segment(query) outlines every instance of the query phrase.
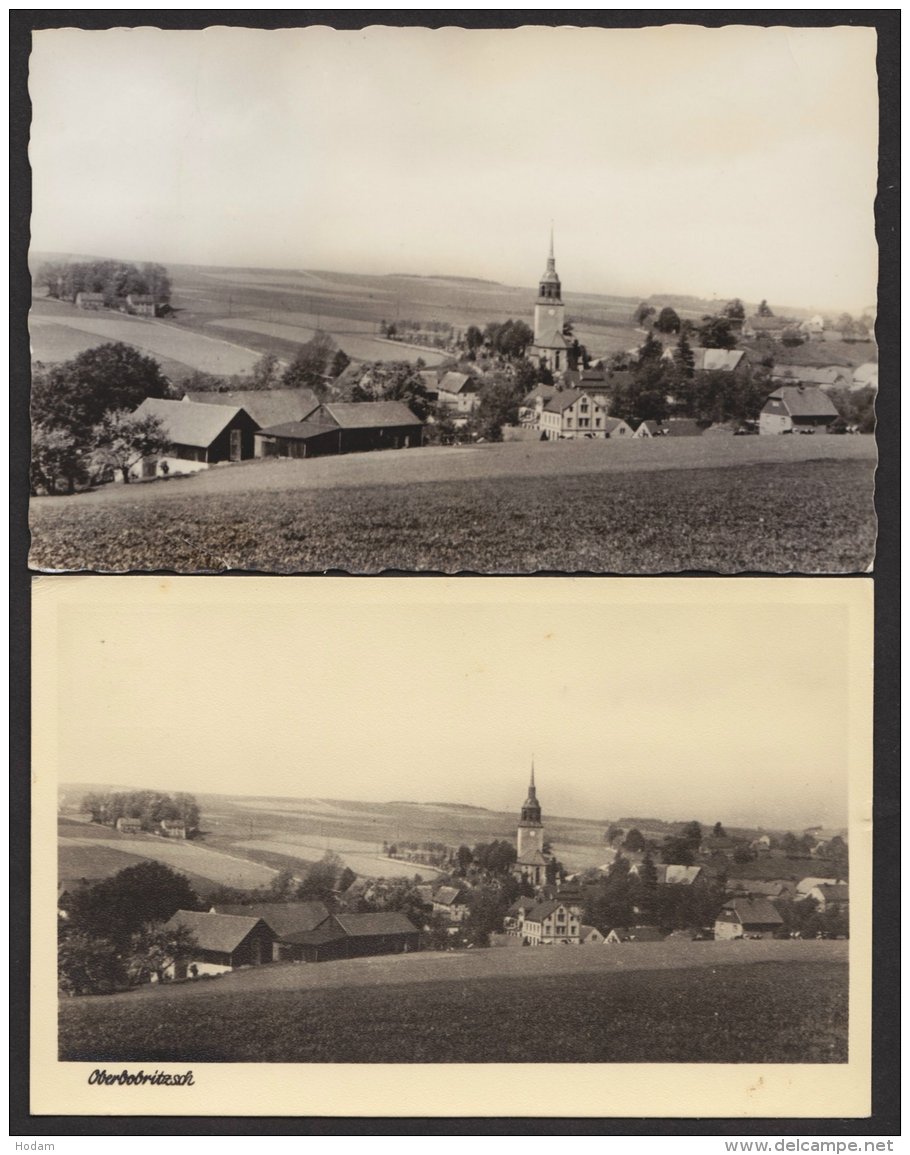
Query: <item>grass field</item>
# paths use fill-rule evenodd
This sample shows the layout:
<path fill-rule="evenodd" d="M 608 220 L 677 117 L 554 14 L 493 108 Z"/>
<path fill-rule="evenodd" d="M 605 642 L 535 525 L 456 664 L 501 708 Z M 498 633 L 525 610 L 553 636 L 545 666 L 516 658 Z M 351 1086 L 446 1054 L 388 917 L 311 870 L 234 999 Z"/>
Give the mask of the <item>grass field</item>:
<path fill-rule="evenodd" d="M 875 446 L 872 438 L 705 438 L 655 443 L 597 442 L 489 445 L 462 450 L 431 449 L 357 455 L 306 462 L 257 462 L 207 471 L 195 478 L 109 489 L 72 498 L 41 498 L 31 501 L 32 566 L 41 569 L 220 571 L 227 568 L 300 573 L 336 569 L 369 574 L 391 568 L 426 571 L 531 572 L 543 570 L 645 573 L 703 570 L 731 573 L 747 571 L 853 572 L 867 570 L 874 555 L 875 527 L 873 489 Z"/>
<path fill-rule="evenodd" d="M 282 1062 L 846 1062 L 847 970 L 844 943 L 670 943 L 620 947 L 538 948 L 376 958 L 315 965 L 276 965 L 212 980 L 101 998 L 66 999 L 60 1004 L 59 1057 L 69 1061 Z"/>

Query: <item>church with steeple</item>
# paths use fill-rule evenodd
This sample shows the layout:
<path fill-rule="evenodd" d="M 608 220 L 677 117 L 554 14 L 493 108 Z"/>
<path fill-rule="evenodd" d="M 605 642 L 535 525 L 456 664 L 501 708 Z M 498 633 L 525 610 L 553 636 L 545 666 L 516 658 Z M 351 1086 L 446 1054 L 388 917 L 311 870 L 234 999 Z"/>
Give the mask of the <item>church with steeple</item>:
<path fill-rule="evenodd" d="M 534 765 L 532 760 L 530 781 L 527 797 L 521 809 L 517 832 L 517 858 L 513 868 L 513 874 L 520 881 L 525 881 L 536 887 L 543 886 L 547 881 L 546 872 L 551 856 L 544 852 L 545 841 L 541 807 L 536 792 L 534 773 Z"/>
<path fill-rule="evenodd" d="M 528 352 L 528 358 L 539 368 L 547 368 L 555 375 L 560 375 L 568 369 L 568 349 L 570 344 L 563 332 L 565 321 L 565 306 L 561 297 L 561 283 L 555 267 L 553 232 L 551 227 L 550 248 L 546 269 L 540 278 L 539 291 L 534 310 L 534 341 Z"/>

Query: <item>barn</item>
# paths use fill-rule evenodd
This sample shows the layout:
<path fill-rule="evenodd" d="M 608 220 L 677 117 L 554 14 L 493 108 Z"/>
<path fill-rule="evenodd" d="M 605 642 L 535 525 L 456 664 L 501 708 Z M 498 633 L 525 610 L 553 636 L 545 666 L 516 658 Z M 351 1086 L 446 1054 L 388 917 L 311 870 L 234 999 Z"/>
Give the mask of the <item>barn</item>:
<path fill-rule="evenodd" d="M 422 444 L 424 423 L 402 402 L 394 401 L 331 403 L 320 404 L 299 420 L 266 427 L 257 432 L 255 453 L 256 457 L 278 457 L 305 458 L 322 455 L 417 447 Z"/>
<path fill-rule="evenodd" d="M 193 936 L 197 944 L 190 958 L 174 964 L 169 969 L 171 978 L 185 978 L 188 973 L 219 974 L 245 966 L 255 966 L 272 961 L 275 933 L 262 919 L 252 916 L 240 916 L 217 913 L 180 910 L 166 923 L 166 929 L 186 928 Z"/>
<path fill-rule="evenodd" d="M 286 936 L 285 943 L 300 948 L 300 957 L 309 962 L 317 962 L 333 959 L 408 952 L 419 950 L 419 932 L 404 914 L 397 912 L 358 913 L 337 913 L 311 931 Z"/>
<path fill-rule="evenodd" d="M 276 937 L 273 946 L 273 961 L 301 961 L 304 956 L 300 944 L 289 941 L 289 937 L 313 931 L 331 918 L 328 908 L 320 901 L 285 903 L 260 903 L 248 905 L 220 904 L 212 909 L 218 913 L 258 918 L 268 925 Z"/>
<path fill-rule="evenodd" d="M 171 442 L 170 452 L 158 458 L 146 458 L 131 471 L 134 477 L 152 478 L 159 474 L 197 472 L 215 463 L 244 460 L 253 457 L 254 435 L 259 427 L 243 408 L 154 398 L 146 398 L 134 413 L 137 418 L 156 417 L 161 421 Z"/>
<path fill-rule="evenodd" d="M 838 412 L 830 398 L 818 387 L 801 385 L 782 386 L 770 395 L 759 417 L 759 434 L 807 433 L 824 432 L 838 420 Z"/>

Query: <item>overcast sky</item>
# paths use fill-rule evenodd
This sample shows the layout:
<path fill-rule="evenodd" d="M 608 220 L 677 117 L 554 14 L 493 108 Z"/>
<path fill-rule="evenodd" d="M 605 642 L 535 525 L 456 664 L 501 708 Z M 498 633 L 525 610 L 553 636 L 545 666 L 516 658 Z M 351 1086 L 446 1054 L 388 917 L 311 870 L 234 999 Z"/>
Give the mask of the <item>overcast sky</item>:
<path fill-rule="evenodd" d="M 394 29 L 261 31 L 57 30 L 35 32 L 31 69 L 34 249 L 189 263 L 461 275 L 532 286 L 541 272 L 551 218 L 556 226 L 558 267 L 566 290 L 645 295 L 669 291 L 857 311 L 875 302 L 876 266 L 873 225 L 877 139 L 873 29 L 673 28 L 638 30 L 521 29 L 507 31 Z"/>
<path fill-rule="evenodd" d="M 51 661 L 59 697 L 45 703 L 57 735 L 57 779 L 195 791 L 379 800 L 450 801 L 515 811 L 524 797 L 532 753 L 545 813 L 597 817 L 647 816 L 797 827 L 845 823 L 851 715 L 847 618 L 836 582 L 787 582 L 717 581 L 431 580 L 65 579 L 58 633 L 39 659 Z"/>

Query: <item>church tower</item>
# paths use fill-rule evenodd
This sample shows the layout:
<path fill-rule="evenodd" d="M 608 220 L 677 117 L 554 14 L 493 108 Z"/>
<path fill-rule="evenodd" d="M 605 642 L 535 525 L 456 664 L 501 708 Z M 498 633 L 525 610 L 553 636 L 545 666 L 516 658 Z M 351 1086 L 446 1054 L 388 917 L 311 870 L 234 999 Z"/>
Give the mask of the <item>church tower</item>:
<path fill-rule="evenodd" d="M 532 762 L 530 784 L 528 790 L 528 796 L 521 809 L 517 833 L 517 851 L 519 860 L 528 852 L 538 851 L 542 853 L 544 838 L 541 807 L 536 795 L 533 760 Z"/>
<path fill-rule="evenodd" d="M 567 341 L 563 334 L 565 319 L 565 306 L 561 297 L 561 283 L 555 267 L 553 232 L 551 227 L 550 249 L 546 269 L 539 281 L 539 292 L 534 311 L 534 341 L 529 353 L 530 358 L 540 367 L 546 366 L 554 373 L 563 373 L 568 366 L 567 357 Z"/>

